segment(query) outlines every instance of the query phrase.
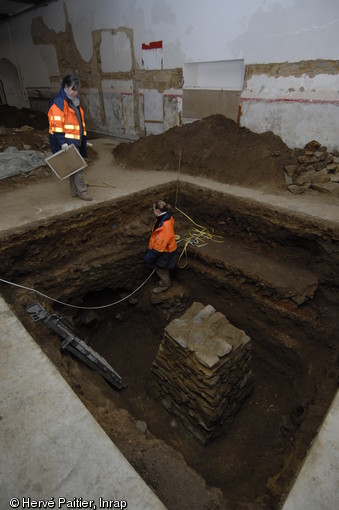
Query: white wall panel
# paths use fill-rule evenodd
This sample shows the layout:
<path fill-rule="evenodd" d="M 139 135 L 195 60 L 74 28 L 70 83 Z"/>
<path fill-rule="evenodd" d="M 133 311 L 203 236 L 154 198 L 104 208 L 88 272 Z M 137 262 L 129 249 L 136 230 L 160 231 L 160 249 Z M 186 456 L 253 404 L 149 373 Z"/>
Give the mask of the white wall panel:
<path fill-rule="evenodd" d="M 189 88 L 195 88 L 225 90 L 241 90 L 243 85 L 244 71 L 245 69 L 243 60 L 230 60 L 228 61 L 219 61 L 188 63 L 184 64 L 184 89 Z"/>

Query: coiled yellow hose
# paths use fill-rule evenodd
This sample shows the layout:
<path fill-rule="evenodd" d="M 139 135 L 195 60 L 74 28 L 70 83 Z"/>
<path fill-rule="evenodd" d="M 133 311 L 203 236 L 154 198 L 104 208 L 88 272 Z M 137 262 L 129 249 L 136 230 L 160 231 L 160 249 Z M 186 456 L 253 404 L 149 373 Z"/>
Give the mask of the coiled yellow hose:
<path fill-rule="evenodd" d="M 182 240 L 178 234 L 175 237 L 178 243 L 182 241 L 185 243 L 178 260 L 177 265 L 181 270 L 187 266 L 187 247 L 191 245 L 197 248 L 200 248 L 207 245 L 209 241 L 220 243 L 224 242 L 223 236 L 215 235 L 212 228 L 212 233 L 205 227 L 200 225 L 193 221 L 194 220 L 176 206 L 175 209 L 182 214 L 198 228 L 194 228 L 188 232 L 188 236 Z M 183 256 L 185 257 L 185 261 L 184 265 L 178 265 Z"/>

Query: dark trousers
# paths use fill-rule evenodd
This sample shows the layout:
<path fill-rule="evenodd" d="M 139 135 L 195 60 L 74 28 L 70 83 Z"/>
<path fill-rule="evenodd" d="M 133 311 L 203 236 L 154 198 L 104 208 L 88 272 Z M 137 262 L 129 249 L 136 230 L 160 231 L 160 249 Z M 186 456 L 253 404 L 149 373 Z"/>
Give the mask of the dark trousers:
<path fill-rule="evenodd" d="M 167 288 L 170 287 L 171 283 L 170 274 L 170 270 L 166 268 L 157 268 L 156 271 L 158 276 L 160 280 L 159 285 L 161 287 Z"/>

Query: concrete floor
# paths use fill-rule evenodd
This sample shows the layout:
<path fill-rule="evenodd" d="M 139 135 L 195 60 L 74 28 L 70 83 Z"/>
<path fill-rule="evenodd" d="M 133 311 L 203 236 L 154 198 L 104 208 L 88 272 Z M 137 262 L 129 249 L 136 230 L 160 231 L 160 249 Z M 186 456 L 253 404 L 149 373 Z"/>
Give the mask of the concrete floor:
<path fill-rule="evenodd" d="M 1 449 L 1 467 L 2 485 L 0 502 L 1 508 L 24 508 L 24 501 L 28 499 L 50 501 L 53 496 L 56 502 L 61 498 L 71 501 L 75 498 L 94 502 L 99 509 L 99 498 L 112 501 L 127 501 L 128 508 L 158 510 L 165 508 L 111 441 L 95 420 L 1 298 L 0 309 L 1 357 L 0 361 L 2 402 L 0 407 L 2 432 L 0 441 Z M 14 498 L 21 502 L 17 507 L 8 503 Z M 68 508 L 66 504 L 60 508 Z"/>
<path fill-rule="evenodd" d="M 99 509 L 100 498 L 113 501 L 127 501 L 129 509 L 158 509 L 165 508 L 114 445 L 17 319 L 4 300 L 0 297 L 1 401 L 0 405 L 1 449 L 0 468 L 1 480 L 0 509 L 32 507 L 26 498 L 55 502 L 55 508 L 81 508 L 80 504 L 91 500 Z M 112 163 L 112 150 L 116 141 L 109 139 L 92 140 L 100 157 L 85 173 L 94 202 L 86 202 L 71 198 L 68 181 L 60 181 L 56 178 L 2 193 L 0 204 L 1 223 L 0 232 L 4 234 L 23 228 L 59 214 L 84 208 L 147 188 L 175 181 L 177 176 L 170 172 L 123 171 Z M 338 470 L 339 466 L 339 396 L 337 395 L 318 434 L 284 505 L 282 510 L 337 510 L 339 498 Z M 273 205 L 277 209 L 289 209 L 327 221 L 339 223 L 339 202 L 324 202 L 323 198 L 286 195 L 280 196 L 222 184 L 200 178 L 181 176 L 180 179 L 209 188 Z M 18 506 L 15 500 L 10 507 L 10 498 L 18 498 Z M 58 498 L 64 498 L 71 503 L 61 501 L 58 507 Z"/>

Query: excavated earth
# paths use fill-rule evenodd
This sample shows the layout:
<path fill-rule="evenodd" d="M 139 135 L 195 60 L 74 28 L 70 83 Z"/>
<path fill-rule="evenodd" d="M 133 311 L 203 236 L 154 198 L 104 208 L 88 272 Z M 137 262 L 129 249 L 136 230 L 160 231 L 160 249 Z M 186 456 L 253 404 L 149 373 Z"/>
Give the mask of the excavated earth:
<path fill-rule="evenodd" d="M 297 473 L 338 387 L 338 294 L 339 230 L 337 224 L 294 213 L 182 182 L 178 209 L 188 212 L 195 225 L 180 210 L 174 212 L 181 248 L 196 229 L 206 229 L 209 239 L 202 245 L 189 246 L 173 273 L 173 287 L 163 295 L 153 295 L 154 276 L 136 293 L 129 296 L 151 274 L 143 259 L 152 220 L 151 206 L 155 193 L 151 189 L 75 212 L 2 236 L 0 262 L 5 271 L 4 277 L 58 299 L 62 303 L 53 303 L 41 295 L 35 296 L 47 310 L 62 317 L 106 359 L 129 385 L 120 392 L 110 386 L 97 374 L 71 356 L 60 352 L 60 339 L 42 323 L 31 321 L 25 306 L 34 299 L 29 291 L 6 286 L 0 290 L 23 323 L 109 436 L 168 508 L 192 509 L 275 510 L 280 507 Z M 180 317 L 194 301 L 212 305 L 251 338 L 254 388 L 229 427 L 210 444 L 203 445 L 164 409 L 151 369 L 166 325 L 173 319 Z M 288 195 L 283 166 L 295 164 L 301 152 L 289 150 L 273 133 L 255 134 L 219 116 L 213 117 L 135 142 L 120 144 L 114 152 L 116 162 L 125 167 L 173 170 L 174 179 L 178 171 L 239 185 Z M 20 126 L 2 126 L 1 147 L 15 143 L 20 148 L 20 137 L 30 133 L 32 149 L 35 136 L 48 142 L 47 128 L 21 131 L 22 125 L 30 125 L 26 115 Z M 0 182 L 0 189 L 29 185 L 42 178 L 49 178 L 41 168 L 27 177 L 19 176 Z M 174 205 L 176 201 L 176 185 L 174 181 L 156 192 Z"/>
<path fill-rule="evenodd" d="M 159 170 L 171 170 L 198 176 L 206 176 L 221 182 L 237 185 L 283 189 L 285 185 L 283 169 L 285 165 L 292 164 L 297 161 L 297 153 L 288 148 L 279 137 L 269 132 L 260 135 L 240 126 L 233 121 L 221 115 L 213 115 L 204 119 L 179 127 L 175 127 L 160 135 L 150 135 L 131 144 L 121 143 L 114 150 L 114 155 L 117 161 L 136 168 L 153 168 Z"/>
<path fill-rule="evenodd" d="M 282 140 L 271 132 L 255 133 L 227 118 L 222 115 L 211 115 L 210 117 L 179 127 L 172 128 L 160 135 L 150 135 L 140 139 L 132 144 L 122 143 L 113 150 L 116 161 L 133 168 L 177 171 L 178 177 L 182 173 L 197 176 L 202 176 L 224 183 L 283 193 L 288 189 L 292 194 L 309 194 L 315 191 L 339 198 L 339 151 L 330 152 L 316 140 L 311 140 L 302 148 L 293 150 L 287 147 Z"/>

